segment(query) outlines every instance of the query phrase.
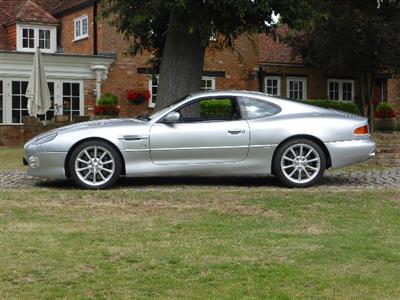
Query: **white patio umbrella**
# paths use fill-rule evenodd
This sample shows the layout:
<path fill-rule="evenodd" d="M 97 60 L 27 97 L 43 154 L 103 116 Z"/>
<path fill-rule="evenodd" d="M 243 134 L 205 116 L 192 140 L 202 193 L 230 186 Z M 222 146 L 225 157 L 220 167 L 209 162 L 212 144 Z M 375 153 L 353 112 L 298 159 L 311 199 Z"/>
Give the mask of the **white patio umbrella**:
<path fill-rule="evenodd" d="M 49 110 L 51 106 L 50 94 L 45 74 L 41 53 L 39 48 L 37 48 L 34 56 L 32 73 L 30 78 L 25 96 L 28 98 L 28 102 L 27 106 L 29 115 L 34 116 L 45 114 Z"/>

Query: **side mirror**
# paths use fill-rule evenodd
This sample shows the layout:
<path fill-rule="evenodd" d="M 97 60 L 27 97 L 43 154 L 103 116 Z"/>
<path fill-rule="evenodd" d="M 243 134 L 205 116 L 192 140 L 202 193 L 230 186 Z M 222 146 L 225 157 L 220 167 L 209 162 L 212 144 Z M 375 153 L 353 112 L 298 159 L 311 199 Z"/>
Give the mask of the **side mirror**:
<path fill-rule="evenodd" d="M 176 123 L 180 121 L 181 117 L 181 116 L 179 112 L 173 112 L 169 113 L 164 119 L 164 122 L 167 123 Z"/>

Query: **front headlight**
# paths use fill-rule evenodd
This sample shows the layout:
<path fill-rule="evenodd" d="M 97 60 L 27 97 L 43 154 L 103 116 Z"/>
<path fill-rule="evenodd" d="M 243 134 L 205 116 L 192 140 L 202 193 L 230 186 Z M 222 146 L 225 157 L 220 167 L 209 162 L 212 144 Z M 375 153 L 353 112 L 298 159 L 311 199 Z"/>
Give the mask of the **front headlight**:
<path fill-rule="evenodd" d="M 33 144 L 36 145 L 43 144 L 49 142 L 53 140 L 57 137 L 58 133 L 56 133 L 58 132 L 46 135 L 43 136 L 34 141 Z"/>

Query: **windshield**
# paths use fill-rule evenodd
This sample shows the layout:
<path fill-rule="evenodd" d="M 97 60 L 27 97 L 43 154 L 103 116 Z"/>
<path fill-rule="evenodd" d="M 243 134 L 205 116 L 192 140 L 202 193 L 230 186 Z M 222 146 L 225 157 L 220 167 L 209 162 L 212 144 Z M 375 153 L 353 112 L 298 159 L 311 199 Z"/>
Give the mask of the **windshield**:
<path fill-rule="evenodd" d="M 173 106 L 186 99 L 191 95 L 186 95 L 175 101 L 163 109 L 159 111 L 156 112 L 147 118 L 148 121 L 155 119 L 159 117 L 167 111 Z"/>

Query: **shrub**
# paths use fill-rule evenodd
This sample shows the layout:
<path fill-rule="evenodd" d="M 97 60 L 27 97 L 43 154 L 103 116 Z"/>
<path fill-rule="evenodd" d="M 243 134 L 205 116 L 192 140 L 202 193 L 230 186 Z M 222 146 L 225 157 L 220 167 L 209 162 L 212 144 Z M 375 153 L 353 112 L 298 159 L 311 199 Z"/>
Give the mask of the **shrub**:
<path fill-rule="evenodd" d="M 360 115 L 360 112 L 357 106 L 354 102 L 346 102 L 331 100 L 305 100 L 304 103 L 317 106 L 320 107 L 330 109 L 334 109 L 354 114 Z"/>
<path fill-rule="evenodd" d="M 389 103 L 385 102 L 381 102 L 378 106 L 375 112 L 375 117 L 380 118 L 394 118 L 396 117 L 396 113 L 393 106 Z"/>
<path fill-rule="evenodd" d="M 93 114 L 96 115 L 118 115 L 120 111 L 119 107 L 117 106 L 118 104 L 118 97 L 112 94 L 103 94 L 97 102 L 96 106 L 94 108 Z"/>
<path fill-rule="evenodd" d="M 233 113 L 232 108 L 232 103 L 230 99 L 225 99 L 227 100 L 206 100 L 201 102 L 201 117 L 208 118 L 221 117 L 221 116 L 227 119 L 231 118 Z"/>
<path fill-rule="evenodd" d="M 105 94 L 100 97 L 101 98 L 97 101 L 97 105 L 100 106 L 115 106 L 117 105 L 119 100 L 118 97 L 112 94 Z"/>

